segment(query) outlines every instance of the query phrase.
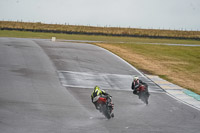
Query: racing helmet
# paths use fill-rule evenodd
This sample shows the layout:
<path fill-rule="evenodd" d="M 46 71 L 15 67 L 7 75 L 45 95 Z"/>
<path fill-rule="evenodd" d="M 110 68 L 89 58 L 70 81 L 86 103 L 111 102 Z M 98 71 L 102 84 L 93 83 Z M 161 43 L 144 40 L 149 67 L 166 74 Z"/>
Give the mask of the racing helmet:
<path fill-rule="evenodd" d="M 136 76 L 134 77 L 134 81 L 136 81 L 140 79 L 138 78 L 140 77 Z"/>
<path fill-rule="evenodd" d="M 100 89 L 97 85 L 96 87 L 95 85 L 94 90 L 99 90 Z"/>

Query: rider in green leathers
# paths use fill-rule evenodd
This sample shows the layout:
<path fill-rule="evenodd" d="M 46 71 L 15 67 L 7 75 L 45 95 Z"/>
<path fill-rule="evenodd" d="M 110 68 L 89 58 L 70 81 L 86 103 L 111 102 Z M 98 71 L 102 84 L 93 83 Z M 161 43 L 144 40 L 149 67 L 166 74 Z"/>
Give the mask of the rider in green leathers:
<path fill-rule="evenodd" d="M 98 103 L 97 102 L 99 98 L 100 97 L 104 95 L 106 96 L 110 94 L 106 93 L 103 89 L 102 91 L 98 86 L 95 86 L 93 91 L 91 95 L 91 99 L 93 104 L 95 105 L 96 109 L 99 109 Z"/>

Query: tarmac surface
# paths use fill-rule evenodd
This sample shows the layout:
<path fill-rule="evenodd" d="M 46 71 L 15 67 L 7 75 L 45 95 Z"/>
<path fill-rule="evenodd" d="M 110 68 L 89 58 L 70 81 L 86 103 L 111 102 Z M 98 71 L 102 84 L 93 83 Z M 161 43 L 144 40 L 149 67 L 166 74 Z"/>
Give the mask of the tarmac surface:
<path fill-rule="evenodd" d="M 53 42 L 49 40 L 41 39 L 33 39 L 11 38 L 2 37 L 0 40 L 0 131 L 3 133 L 64 133 L 91 133 L 95 132 L 100 133 L 128 133 L 132 132 L 153 133 L 157 132 L 162 133 L 195 133 L 199 132 L 200 118 L 199 101 L 192 97 L 195 101 L 190 102 L 191 98 L 183 98 L 185 95 L 184 89 L 176 87 L 156 76 L 149 75 L 145 75 L 115 55 L 106 50 L 87 43 L 65 42 Z M 93 89 L 94 85 L 98 85 L 103 89 L 113 96 L 115 118 L 108 120 L 100 113 L 95 108 L 91 101 L 90 96 Z M 137 96 L 132 94 L 130 87 L 134 75 L 138 76 L 143 80 L 148 83 L 150 92 L 149 106 L 139 100 Z"/>

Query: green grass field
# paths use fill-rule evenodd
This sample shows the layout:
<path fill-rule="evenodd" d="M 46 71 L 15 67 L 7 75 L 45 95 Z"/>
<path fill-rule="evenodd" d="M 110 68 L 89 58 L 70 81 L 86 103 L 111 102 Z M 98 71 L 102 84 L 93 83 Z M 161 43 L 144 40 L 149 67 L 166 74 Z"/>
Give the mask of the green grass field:
<path fill-rule="evenodd" d="M 200 41 L 194 40 L 186 40 L 168 39 L 156 39 L 146 38 L 128 37 L 118 37 L 94 35 L 75 35 L 71 34 L 51 33 L 31 32 L 25 31 L 16 31 L 0 30 L 0 36 L 3 37 L 10 37 L 27 38 L 35 38 L 52 39 L 50 38 L 54 36 L 58 39 L 75 40 L 81 40 L 98 41 L 104 41 L 110 43 L 117 43 L 121 42 L 126 43 L 163 43 L 182 44 L 199 44 L 200 46 Z"/>
<path fill-rule="evenodd" d="M 171 46 L 164 45 L 160 45 L 148 44 L 151 43 L 162 43 L 185 44 L 196 44 L 200 45 L 200 41 L 192 40 L 186 40 L 164 39 L 137 38 L 129 37 L 113 37 L 109 36 L 79 35 L 58 34 L 50 33 L 29 32 L 19 31 L 8 31 L 0 30 L 0 37 L 7 37 L 30 38 L 38 38 L 51 39 L 52 36 L 55 36 L 57 39 L 76 40 L 103 41 L 102 43 L 93 43 L 109 50 L 123 58 L 131 64 L 138 68 L 138 69 L 143 70 L 152 74 L 160 75 L 159 76 L 181 86 L 189 89 L 199 94 L 200 94 L 200 47 Z M 126 51 L 121 53 L 117 48 Z M 139 58 L 137 61 L 137 57 Z"/>

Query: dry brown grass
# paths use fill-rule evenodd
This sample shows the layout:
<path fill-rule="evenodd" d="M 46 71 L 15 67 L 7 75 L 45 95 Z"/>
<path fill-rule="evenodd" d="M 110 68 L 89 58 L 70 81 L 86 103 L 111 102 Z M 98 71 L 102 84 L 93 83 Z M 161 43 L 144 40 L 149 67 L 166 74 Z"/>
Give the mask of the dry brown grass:
<path fill-rule="evenodd" d="M 35 30 L 42 30 L 51 31 L 70 32 L 74 32 L 84 34 L 101 34 L 112 35 L 131 36 L 145 37 L 162 38 L 176 38 L 195 39 L 200 39 L 200 31 L 187 31 L 169 30 L 165 30 L 147 29 L 129 28 L 109 27 L 98 27 L 90 26 L 72 25 L 68 25 L 50 24 L 38 23 L 22 22 L 4 21 L 0 21 L 0 28 L 22 29 L 24 30 L 29 29 L 34 31 Z"/>

